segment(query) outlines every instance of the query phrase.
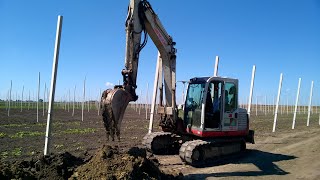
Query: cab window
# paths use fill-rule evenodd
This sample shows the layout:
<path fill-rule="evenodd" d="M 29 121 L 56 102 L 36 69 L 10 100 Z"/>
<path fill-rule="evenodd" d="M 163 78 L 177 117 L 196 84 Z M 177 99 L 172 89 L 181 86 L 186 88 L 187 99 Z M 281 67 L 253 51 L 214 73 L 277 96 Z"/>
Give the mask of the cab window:
<path fill-rule="evenodd" d="M 234 111 L 237 107 L 237 90 L 235 84 L 231 82 L 226 82 L 225 85 L 225 112 L 230 112 Z"/>

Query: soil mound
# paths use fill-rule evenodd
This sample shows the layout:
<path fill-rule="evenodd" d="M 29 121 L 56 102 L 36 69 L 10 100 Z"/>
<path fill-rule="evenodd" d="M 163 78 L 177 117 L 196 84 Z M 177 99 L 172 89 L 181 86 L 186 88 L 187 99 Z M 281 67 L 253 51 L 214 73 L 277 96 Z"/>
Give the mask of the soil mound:
<path fill-rule="evenodd" d="M 55 179 L 59 180 L 66 179 L 106 179 L 110 180 L 127 179 L 181 179 L 180 176 L 169 175 L 162 173 L 159 169 L 159 165 L 156 159 L 147 155 L 147 151 L 145 149 L 134 147 L 124 152 L 120 152 L 119 147 L 108 146 L 104 146 L 96 151 L 95 155 L 88 158 L 87 154 L 85 158 L 76 157 L 67 152 L 60 154 L 52 154 L 48 156 L 43 156 L 27 161 L 16 161 L 12 163 L 8 163 L 0 162 L 0 179 Z"/>
<path fill-rule="evenodd" d="M 29 161 L 16 161 L 11 164 L 2 162 L 0 165 L 0 179 L 66 179 L 72 175 L 74 170 L 78 165 L 83 164 L 83 160 L 80 158 L 74 156 L 67 152 L 60 154 L 55 154 L 57 155 L 52 154 L 48 156 L 42 156 L 37 159 L 33 159 Z"/>
<path fill-rule="evenodd" d="M 170 175 L 166 175 L 161 172 L 155 162 L 147 158 L 147 154 L 145 149 L 134 147 L 130 149 L 124 153 L 119 153 L 119 148 L 110 146 L 104 146 L 99 149 L 89 162 L 86 163 L 76 169 L 74 174 L 72 175 L 70 179 L 111 179 L 109 180 L 118 179 L 172 179 L 177 178 Z"/>

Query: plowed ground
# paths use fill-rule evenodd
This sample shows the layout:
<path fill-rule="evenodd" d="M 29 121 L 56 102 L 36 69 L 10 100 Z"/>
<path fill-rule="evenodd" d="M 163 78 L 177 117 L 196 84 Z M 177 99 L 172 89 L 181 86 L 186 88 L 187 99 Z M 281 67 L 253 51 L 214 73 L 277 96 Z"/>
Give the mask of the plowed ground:
<path fill-rule="evenodd" d="M 178 156 L 152 156 L 141 147 L 141 140 L 147 132 L 148 122 L 143 109 L 140 115 L 132 108 L 127 108 L 122 127 L 121 142 L 107 142 L 101 116 L 98 116 L 97 110 L 92 109 L 84 112 L 84 121 L 81 121 L 81 111 L 76 109 L 74 117 L 68 111 L 61 109 L 56 110 L 53 115 L 51 152 L 51 156 L 43 157 L 44 139 L 46 124 L 46 117 L 39 113 L 39 122 L 37 122 L 36 110 L 29 110 L 12 109 L 8 118 L 6 110 L 2 108 L 0 112 L 0 179 L 8 178 L 61 179 L 158 179 L 182 178 L 187 179 L 203 179 L 220 178 L 237 179 L 241 178 L 264 179 L 320 179 L 320 137 L 319 114 L 313 114 L 310 119 L 310 126 L 306 127 L 307 114 L 298 114 L 295 130 L 291 130 L 292 120 L 292 115 L 280 114 L 277 124 L 276 132 L 272 134 L 273 114 L 251 116 L 251 128 L 256 131 L 256 144 L 247 146 L 248 151 L 240 156 L 233 157 L 217 163 L 200 168 L 191 167 L 181 162 Z M 159 131 L 156 120 L 154 127 L 155 131 Z"/>

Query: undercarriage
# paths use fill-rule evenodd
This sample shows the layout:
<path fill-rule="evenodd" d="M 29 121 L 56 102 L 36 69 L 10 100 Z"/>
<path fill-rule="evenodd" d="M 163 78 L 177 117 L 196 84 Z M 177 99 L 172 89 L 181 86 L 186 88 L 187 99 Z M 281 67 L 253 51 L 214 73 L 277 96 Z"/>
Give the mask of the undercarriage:
<path fill-rule="evenodd" d="M 243 137 L 218 138 L 204 139 L 200 139 L 192 136 L 182 135 L 178 135 L 173 133 L 167 132 L 154 132 L 146 135 L 143 139 L 142 144 L 151 152 L 155 154 L 167 155 L 178 154 L 183 162 L 193 166 L 202 166 L 206 164 L 214 162 L 228 157 L 228 155 L 238 154 L 246 150 L 246 143 Z"/>

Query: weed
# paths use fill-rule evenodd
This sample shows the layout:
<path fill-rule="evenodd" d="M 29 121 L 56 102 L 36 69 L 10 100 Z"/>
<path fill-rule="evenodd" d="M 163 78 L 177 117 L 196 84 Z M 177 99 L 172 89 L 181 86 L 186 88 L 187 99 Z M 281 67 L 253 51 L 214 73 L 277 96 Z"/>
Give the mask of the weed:
<path fill-rule="evenodd" d="M 22 138 L 26 136 L 32 136 L 30 137 L 35 136 L 41 136 L 46 134 L 43 132 L 36 131 L 32 132 L 28 131 L 21 131 L 16 133 L 13 135 L 8 136 L 11 138 Z"/>
<path fill-rule="evenodd" d="M 59 149 L 65 146 L 62 144 L 57 144 L 53 146 L 57 149 Z"/>
<path fill-rule="evenodd" d="M 64 131 L 62 131 L 63 133 L 70 134 L 82 134 L 89 133 L 93 133 L 97 130 L 96 129 L 90 128 L 86 128 L 82 129 L 68 129 Z"/>
<path fill-rule="evenodd" d="M 1 125 L 0 127 L 18 127 L 27 126 L 27 124 L 23 123 L 25 124 L 9 124 Z"/>
<path fill-rule="evenodd" d="M 6 133 L 0 132 L 0 138 L 2 138 L 6 136 Z"/>
<path fill-rule="evenodd" d="M 11 154 L 14 156 L 21 156 L 21 152 L 22 148 L 20 147 L 18 148 L 14 148 L 16 149 L 12 150 Z"/>
<path fill-rule="evenodd" d="M 7 158 L 9 155 L 10 154 L 6 151 L 2 152 L 1 151 L 1 155 L 0 153 L 2 159 Z"/>

